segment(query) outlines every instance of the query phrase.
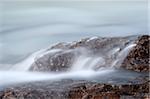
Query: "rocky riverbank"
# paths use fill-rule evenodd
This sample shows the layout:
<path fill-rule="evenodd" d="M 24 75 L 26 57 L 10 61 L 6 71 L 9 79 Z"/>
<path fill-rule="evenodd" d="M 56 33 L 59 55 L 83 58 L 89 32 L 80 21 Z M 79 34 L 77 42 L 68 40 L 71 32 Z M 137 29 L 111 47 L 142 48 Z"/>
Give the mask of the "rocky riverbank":
<path fill-rule="evenodd" d="M 47 48 L 47 53 L 35 59 L 35 62 L 31 65 L 30 71 L 57 72 L 68 71 L 74 60 L 82 54 L 82 55 L 86 54 L 86 56 L 91 56 L 91 52 L 94 57 L 97 56 L 104 56 L 102 57 L 105 61 L 102 65 L 101 61 L 96 64 L 99 64 L 94 67 L 94 71 L 102 67 L 111 66 L 115 66 L 116 69 L 121 69 L 140 73 L 141 75 L 131 79 L 128 79 L 124 84 L 122 79 L 119 78 L 111 80 L 109 78 L 107 82 L 99 82 L 101 75 L 98 80 L 85 80 L 75 79 L 77 80 L 71 79 L 65 79 L 56 81 L 52 81 L 46 80 L 48 81 L 34 82 L 26 83 L 14 85 L 3 88 L 0 92 L 0 99 L 149 99 L 149 74 L 148 76 L 149 70 L 149 46 L 150 36 L 146 35 L 141 36 L 118 37 L 106 38 L 98 37 L 90 38 L 86 38 L 79 41 L 68 43 L 60 43 L 55 45 L 48 49 Z M 134 43 L 135 45 L 128 54 L 124 49 Z M 49 53 L 48 52 L 53 50 L 57 51 L 53 54 Z M 111 82 L 116 80 L 120 82 L 115 82 Z M 120 56 L 126 57 L 125 59 L 121 57 Z M 114 61 L 118 59 L 120 61 Z"/>
<path fill-rule="evenodd" d="M 11 88 L 8 88 L 3 91 L 0 92 L 0 98 L 3 99 L 106 99 L 104 98 L 113 99 L 149 99 L 148 96 L 149 87 L 148 86 L 148 81 L 144 81 L 140 83 L 134 84 L 136 83 L 120 84 L 122 85 L 116 84 L 112 84 L 104 83 L 106 84 L 101 83 L 86 81 L 81 81 L 65 80 L 61 80 L 63 81 L 51 82 L 50 81 L 42 82 L 30 83 L 12 86 Z"/>

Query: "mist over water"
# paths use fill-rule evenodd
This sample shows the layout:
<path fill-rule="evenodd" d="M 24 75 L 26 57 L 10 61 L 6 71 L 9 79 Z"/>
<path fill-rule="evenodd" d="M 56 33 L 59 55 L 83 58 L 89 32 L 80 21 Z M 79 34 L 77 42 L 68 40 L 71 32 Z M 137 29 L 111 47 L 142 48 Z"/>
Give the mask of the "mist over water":
<path fill-rule="evenodd" d="M 89 40 L 95 39 L 94 35 L 95 36 L 105 36 L 109 37 L 116 36 L 122 36 L 133 35 L 146 34 L 148 33 L 147 2 L 146 0 L 140 1 L 122 1 L 124 2 L 118 0 L 114 1 L 76 1 L 38 1 L 33 0 L 27 1 L 14 1 L 7 0 L 5 1 L 0 1 L 1 5 L 0 6 L 1 13 L 0 18 L 0 73 L 0 86 L 17 83 L 33 81 L 48 80 L 58 80 L 66 78 L 90 79 L 92 77 L 109 74 L 116 72 L 115 66 L 119 66 L 128 53 L 136 44 L 131 44 L 125 48 L 120 52 L 120 48 L 112 48 L 107 54 L 111 56 L 118 52 L 120 53 L 114 61 L 110 64 L 109 68 L 102 68 L 96 71 L 94 70 L 98 63 L 101 63 L 101 65 L 105 65 L 106 61 L 103 56 L 97 56 L 87 55 L 87 53 L 84 53 L 76 59 L 75 59 L 73 64 L 70 66 L 70 70 L 64 73 L 59 73 L 57 74 L 53 73 L 33 72 L 29 72 L 29 68 L 36 59 L 48 53 L 53 53 L 58 52 L 63 50 L 61 49 L 57 49 L 46 51 L 48 47 L 58 42 L 68 42 L 76 40 L 87 37 L 94 37 Z"/>
<path fill-rule="evenodd" d="M 11 84 L 29 82 L 36 81 L 49 80 L 54 81 L 64 79 L 81 79 L 90 80 L 93 76 L 96 79 L 97 76 L 104 76 L 108 78 L 111 78 L 108 75 L 113 73 L 115 78 L 120 76 L 115 76 L 115 74 L 118 74 L 118 72 L 115 68 L 119 66 L 118 62 L 119 63 L 122 63 L 123 59 L 126 57 L 129 52 L 136 44 L 133 44 L 131 43 L 121 51 L 120 52 L 118 51 L 119 54 L 118 55 L 116 60 L 109 64 L 106 64 L 106 60 L 102 57 L 104 56 L 96 56 L 91 54 L 88 50 L 84 48 L 74 49 L 74 51 L 79 51 L 81 52 L 80 56 L 75 58 L 73 64 L 70 65 L 70 69 L 67 70 L 69 71 L 59 72 L 36 72 L 32 72 L 29 70 L 32 65 L 35 61 L 37 59 L 45 55 L 46 54 L 53 54 L 57 52 L 64 51 L 64 52 L 68 50 L 58 49 L 53 49 L 49 51 L 47 49 L 43 49 L 39 51 L 34 53 L 26 59 L 23 61 L 11 66 L 4 68 L 0 68 L 0 80 L 3 82 L 0 82 L 0 86 L 8 85 Z M 98 64 L 103 65 L 109 65 L 111 66 L 102 67 L 98 69 L 94 69 L 96 68 Z M 102 79 L 99 81 L 104 81 L 107 79 L 105 78 L 106 79 Z M 108 53 L 110 54 L 115 53 L 111 51 L 113 53 Z M 133 74 L 135 73 L 131 73 L 131 75 Z M 4 80 L 5 79 L 7 80 Z"/>
<path fill-rule="evenodd" d="M 67 0 L 62 1 L 58 0 L 55 1 L 51 0 L 49 1 L 45 0 L 43 1 L 39 0 L 37 1 L 33 0 L 27 1 L 23 0 L 21 1 L 11 0 L 1 1 L 0 9 L 2 13 L 0 20 L 1 27 L 0 28 L 0 53 L 1 51 L 0 63 L 9 64 L 13 64 L 18 62 L 24 59 L 32 53 L 42 48 L 44 48 L 58 42 L 67 42 L 76 40 L 87 37 L 94 36 L 119 36 L 136 35 L 144 33 L 148 33 L 148 14 L 147 16 L 148 9 L 147 0 L 131 0 L 133 1 L 125 0 L 109 0 L 103 1 L 105 0 L 95 1 L 86 0 L 76 1 L 65 1 Z"/>

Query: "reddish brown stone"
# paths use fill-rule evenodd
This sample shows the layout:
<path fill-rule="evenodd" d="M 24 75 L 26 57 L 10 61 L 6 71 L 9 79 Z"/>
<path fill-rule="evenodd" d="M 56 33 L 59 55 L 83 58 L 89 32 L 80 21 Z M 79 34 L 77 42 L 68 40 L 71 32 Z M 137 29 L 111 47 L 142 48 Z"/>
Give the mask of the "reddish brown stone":
<path fill-rule="evenodd" d="M 150 36 L 146 35 L 144 35 L 140 37 L 139 38 L 136 42 L 137 45 L 133 48 L 125 59 L 124 62 L 123 62 L 121 67 L 123 67 L 127 69 L 136 71 L 141 72 L 148 72 L 150 71 L 149 66 L 150 68 L 149 61 L 150 58 L 149 57 L 149 52 L 150 42 L 149 44 L 150 40 Z"/>

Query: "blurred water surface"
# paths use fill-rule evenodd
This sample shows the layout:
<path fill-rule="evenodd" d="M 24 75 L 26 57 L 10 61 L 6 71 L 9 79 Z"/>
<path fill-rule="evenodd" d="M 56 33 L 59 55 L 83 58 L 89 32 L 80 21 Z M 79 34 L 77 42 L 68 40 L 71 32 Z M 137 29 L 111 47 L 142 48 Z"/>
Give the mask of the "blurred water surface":
<path fill-rule="evenodd" d="M 26 1 L 20 0 L 4 0 L 0 2 L 0 34 L 0 64 L 13 64 L 20 61 L 33 52 L 45 47 L 49 46 L 54 43 L 68 41 L 66 42 L 77 40 L 81 38 L 92 36 L 120 36 L 133 35 L 144 34 L 148 33 L 148 0 L 108 0 L 104 1 L 104 0 L 95 1 L 89 0 L 72 1 L 66 0 L 62 1 L 54 0 L 56 1 L 50 0 L 32 0 Z"/>

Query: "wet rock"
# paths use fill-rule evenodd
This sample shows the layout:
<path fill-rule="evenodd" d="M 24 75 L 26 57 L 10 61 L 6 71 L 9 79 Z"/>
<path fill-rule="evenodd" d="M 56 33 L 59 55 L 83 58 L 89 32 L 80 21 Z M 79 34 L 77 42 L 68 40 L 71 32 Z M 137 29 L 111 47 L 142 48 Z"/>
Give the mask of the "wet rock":
<path fill-rule="evenodd" d="M 149 71 L 149 39 L 150 37 L 147 35 L 142 35 L 144 36 L 139 36 L 137 40 L 137 36 L 122 37 L 104 38 L 99 37 L 91 38 L 86 38 L 79 41 L 74 42 L 70 43 L 59 43 L 51 47 L 48 51 L 50 50 L 57 49 L 62 49 L 60 50 L 62 51 L 51 54 L 47 54 L 35 60 L 35 61 L 29 70 L 34 71 L 67 71 L 72 65 L 74 61 L 74 59 L 78 57 L 84 53 L 89 54 L 89 56 L 95 55 L 97 57 L 102 57 L 104 60 L 104 64 L 99 63 L 96 67 L 95 65 L 95 69 L 97 69 L 101 67 L 116 65 L 116 67 L 120 66 L 126 69 L 128 69 L 136 71 Z M 126 51 L 127 56 L 124 60 L 120 60 L 120 63 L 115 62 L 116 59 L 117 61 L 117 58 L 121 58 L 123 57 L 118 57 L 119 53 L 127 46 L 131 43 L 136 43 L 137 45 L 131 50 L 129 54 Z M 87 50 L 80 51 L 82 47 L 83 48 Z M 79 49 L 80 49 L 80 50 L 76 50 Z"/>
<path fill-rule="evenodd" d="M 141 72 L 148 72 L 150 71 L 149 68 L 149 52 L 150 42 L 149 44 L 150 40 L 150 36 L 146 35 L 144 35 L 140 37 L 139 38 L 136 42 L 137 45 L 133 48 L 125 59 L 122 64 L 122 68 L 123 67 L 127 69 L 136 71 Z"/>
<path fill-rule="evenodd" d="M 128 37 L 122 37 L 104 38 L 100 37 L 90 38 L 86 38 L 79 41 L 74 42 L 70 43 L 59 43 L 53 46 L 49 49 L 47 51 L 58 49 L 61 49 L 61 51 L 59 52 L 43 55 L 43 56 L 35 60 L 30 69 L 32 71 L 55 71 L 53 72 L 60 71 L 67 71 L 73 64 L 74 60 L 84 54 L 89 57 L 98 57 L 103 59 L 104 61 L 102 65 L 102 62 L 100 62 L 95 66 L 95 70 L 101 67 L 110 66 L 112 66 L 113 62 L 118 58 L 119 51 L 120 52 L 127 46 L 132 42 L 134 42 L 137 37 L 138 36 L 130 36 Z"/>
<path fill-rule="evenodd" d="M 75 55 L 76 54 L 70 51 L 71 52 L 63 52 L 59 51 L 61 52 L 57 52 L 54 54 L 49 54 L 42 56 L 44 57 L 39 58 L 36 60 L 35 61 L 32 65 L 30 69 L 30 70 L 35 71 L 45 71 L 43 72 L 50 71 L 56 71 L 54 72 L 61 71 L 66 71 L 69 67 L 71 63 L 72 65 Z"/>
<path fill-rule="evenodd" d="M 77 80 L 70 80 L 50 81 L 33 82 L 31 83 L 19 84 L 11 86 L 9 86 L 5 88 L 0 91 L 0 99 L 149 99 L 149 76 L 145 77 L 145 76 L 140 78 L 140 77 L 133 79 L 129 80 L 128 83 L 123 83 L 119 84 L 109 82 L 109 81 L 104 83 L 100 82 L 89 81 L 81 80 L 83 81 Z M 106 38 L 97 37 L 95 38 L 89 38 L 83 39 L 80 41 L 69 43 L 60 43 L 51 47 L 48 51 L 54 49 L 61 49 L 63 50 L 53 53 L 49 53 L 39 58 L 35 59 L 35 61 L 32 65 L 30 69 L 32 71 L 67 71 L 73 63 L 74 59 L 78 57 L 82 54 L 84 54 L 85 50 L 80 51 L 76 49 L 84 47 L 83 48 L 87 49 L 86 52 L 90 55 L 101 56 L 105 59 L 105 63 L 103 66 L 108 66 L 114 62 L 121 51 L 132 42 L 137 44 L 129 53 L 121 65 L 121 68 L 126 69 L 128 69 L 134 71 L 138 71 L 142 72 L 149 71 L 148 61 L 149 59 L 149 36 L 145 35 L 146 36 L 141 36 L 136 40 L 137 36 L 124 37 Z M 100 68 L 102 65 L 99 62 L 97 68 Z M 116 48 L 118 50 L 115 52 Z"/>
<path fill-rule="evenodd" d="M 59 43 L 57 44 L 52 46 L 50 49 L 67 49 L 68 47 L 68 43 Z"/>
<path fill-rule="evenodd" d="M 104 98 L 113 99 L 119 99 L 125 97 L 132 97 L 134 99 L 144 99 L 144 98 L 149 91 L 148 88 L 148 82 L 146 82 L 142 84 L 126 84 L 122 85 L 106 84 L 96 84 L 98 83 L 94 84 L 89 85 L 91 86 L 86 86 L 86 84 L 84 85 L 75 87 L 71 89 L 69 95 L 69 99 L 106 99 Z"/>
<path fill-rule="evenodd" d="M 89 81 L 79 80 L 62 80 L 60 81 L 54 81 L 56 82 L 47 81 L 37 82 L 24 84 L 18 85 L 13 86 L 0 91 L 0 98 L 3 99 L 106 99 L 104 98 L 113 99 L 124 99 L 124 97 L 132 97 L 132 99 L 143 99 L 146 97 L 148 97 L 149 87 L 148 85 L 148 81 L 143 82 L 145 83 L 137 84 L 132 84 L 134 83 L 128 84 L 130 83 L 125 84 L 117 85 L 119 84 L 101 83 Z"/>

